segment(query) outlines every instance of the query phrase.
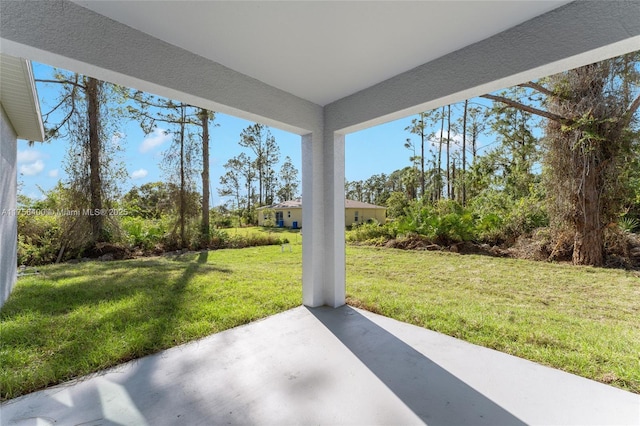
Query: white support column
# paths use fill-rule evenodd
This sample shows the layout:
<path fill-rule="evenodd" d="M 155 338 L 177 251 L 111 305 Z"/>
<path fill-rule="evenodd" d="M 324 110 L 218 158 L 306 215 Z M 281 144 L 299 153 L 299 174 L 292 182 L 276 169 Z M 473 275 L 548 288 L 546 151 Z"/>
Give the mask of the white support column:
<path fill-rule="evenodd" d="M 324 187 L 324 218 L 325 226 L 324 235 L 325 257 L 324 294 L 325 299 L 324 303 L 329 306 L 338 307 L 345 304 L 345 280 L 346 276 L 345 267 L 345 192 L 344 188 L 345 176 L 344 146 L 345 140 L 345 135 L 324 130 L 325 134 L 323 149 L 324 157 L 324 171 L 323 175 Z"/>
<path fill-rule="evenodd" d="M 325 305 L 336 307 L 345 304 L 345 269 L 344 174 L 344 135 L 331 132 L 323 136 L 317 132 L 302 137 L 303 216 L 302 224 L 303 230 L 303 304 L 312 307 Z"/>
<path fill-rule="evenodd" d="M 314 133 L 302 136 L 302 217 L 303 247 L 302 260 L 303 304 L 310 307 L 325 305 L 323 288 L 325 267 L 324 262 L 324 225 L 323 168 L 322 132 L 314 132 Z"/>

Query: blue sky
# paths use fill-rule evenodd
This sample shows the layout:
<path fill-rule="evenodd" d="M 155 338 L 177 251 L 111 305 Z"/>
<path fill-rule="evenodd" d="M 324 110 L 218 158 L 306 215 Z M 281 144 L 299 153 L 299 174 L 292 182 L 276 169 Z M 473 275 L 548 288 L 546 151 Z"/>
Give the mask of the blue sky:
<path fill-rule="evenodd" d="M 347 135 L 345 150 L 346 180 L 363 180 L 374 174 L 389 173 L 410 165 L 409 158 L 411 154 L 403 145 L 408 137 L 418 138 L 405 130 L 414 116 L 402 119 Z M 124 150 L 121 156 L 129 177 L 120 184 L 124 193 L 133 186 L 165 179 L 159 167 L 163 151 L 170 145 L 171 137 L 158 130 L 146 136 L 137 122 L 121 121 L 118 131 L 119 144 Z M 67 178 L 64 168 L 67 141 L 59 139 L 29 147 L 26 141 L 18 141 L 18 178 L 21 185 L 21 193 L 33 198 L 40 198 L 42 194 L 38 187 L 46 191 Z M 210 158 L 210 167 L 212 188 L 212 206 L 225 202 L 216 194 L 220 176 L 225 172 L 223 166 L 227 160 L 244 151 L 238 144 L 242 130 L 254 123 L 235 117 L 218 113 L 215 120 L 216 127 L 211 127 Z M 289 155 L 297 169 L 301 170 L 300 136 L 273 128 L 269 128 L 280 148 L 282 161 Z M 37 89 L 43 114 L 49 111 L 56 103 L 59 87 L 55 84 L 37 83 Z M 52 79 L 52 69 L 45 65 L 33 63 L 35 79 Z M 481 145 L 490 143 L 485 141 Z"/>

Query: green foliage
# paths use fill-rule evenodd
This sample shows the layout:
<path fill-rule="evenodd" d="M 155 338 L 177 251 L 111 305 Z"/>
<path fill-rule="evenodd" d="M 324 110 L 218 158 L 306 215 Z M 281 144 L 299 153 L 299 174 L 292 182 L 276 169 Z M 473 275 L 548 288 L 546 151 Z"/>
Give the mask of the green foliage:
<path fill-rule="evenodd" d="M 640 220 L 636 218 L 632 217 L 623 217 L 618 221 L 618 225 L 621 231 L 628 233 L 633 233 L 640 229 Z"/>
<path fill-rule="evenodd" d="M 127 243 L 131 246 L 145 251 L 154 249 L 157 245 L 162 243 L 167 233 L 167 222 L 160 219 L 146 219 L 131 216 L 122 218 L 122 227 L 127 236 Z"/>
<path fill-rule="evenodd" d="M 475 236 L 474 228 L 475 222 L 475 218 L 472 212 L 462 207 L 459 203 L 449 200 L 440 200 L 433 205 L 429 204 L 424 204 L 419 201 L 411 203 L 406 212 L 406 216 L 397 221 L 397 229 L 399 234 L 406 234 L 413 233 L 424 236 L 438 244 L 448 244 L 465 241 L 473 240 Z"/>
<path fill-rule="evenodd" d="M 275 215 L 275 210 L 271 209 L 263 209 L 263 210 L 258 213 L 258 214 L 263 215 L 263 226 L 268 227 L 274 227 L 276 226 Z"/>
<path fill-rule="evenodd" d="M 214 227 L 219 228 L 229 228 L 234 226 L 234 220 L 237 220 L 237 217 L 233 217 L 230 212 L 224 212 L 214 208 L 211 212 L 211 221 Z"/>
<path fill-rule="evenodd" d="M 18 260 L 18 265 L 27 265 L 29 266 L 38 265 L 55 262 L 61 246 L 61 239 L 62 229 L 56 217 L 51 215 L 35 215 L 21 214 L 17 216 L 18 226 L 18 248 L 17 252 Z"/>
<path fill-rule="evenodd" d="M 502 191 L 486 190 L 473 200 L 470 205 L 479 219 L 476 227 L 478 240 L 492 243 L 508 241 L 514 241 L 518 236 L 528 235 L 536 229 L 548 226 L 549 222 L 548 216 L 542 195 L 531 189 L 532 195 L 525 197 L 513 199 Z"/>
<path fill-rule="evenodd" d="M 375 245 L 382 245 L 385 241 L 403 235 L 417 234 L 439 245 L 448 245 L 466 241 L 485 242 L 496 244 L 515 240 L 518 236 L 531 234 L 535 229 L 548 226 L 549 222 L 542 196 L 538 194 L 513 200 L 505 193 L 501 191 L 486 190 L 466 207 L 455 201 L 442 199 L 434 203 L 420 201 L 406 201 L 397 203 L 405 206 L 401 214 L 385 225 L 363 225 L 356 227 L 347 233 L 347 242 L 363 242 Z M 392 194 L 391 201 L 395 201 L 397 196 Z"/>
<path fill-rule="evenodd" d="M 405 210 L 409 205 L 409 201 L 403 192 L 392 192 L 386 202 L 387 210 L 387 217 L 392 218 L 398 218 L 404 216 Z"/>
<path fill-rule="evenodd" d="M 134 186 L 130 191 L 125 194 L 122 200 L 123 205 L 130 215 L 144 218 L 159 219 L 162 215 L 170 213 L 174 210 L 171 196 L 175 191 L 170 184 L 162 182 L 152 182 L 144 184 L 139 187 Z"/>
<path fill-rule="evenodd" d="M 373 245 L 381 245 L 388 240 L 396 237 L 394 226 L 389 226 L 381 225 L 375 221 L 353 226 L 352 229 L 346 232 L 346 240 L 349 242 L 361 242 Z"/>

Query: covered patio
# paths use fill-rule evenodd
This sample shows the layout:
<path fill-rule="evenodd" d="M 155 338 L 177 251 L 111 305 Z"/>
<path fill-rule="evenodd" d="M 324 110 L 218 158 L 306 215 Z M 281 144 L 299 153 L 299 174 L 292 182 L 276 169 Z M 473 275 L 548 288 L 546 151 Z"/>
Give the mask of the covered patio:
<path fill-rule="evenodd" d="M 171 424 L 254 423 L 277 424 L 410 424 L 639 424 L 640 398 L 632 394 L 343 305 L 345 301 L 344 143 L 347 133 L 639 49 L 640 45 L 640 9 L 635 1 L 603 2 L 534 1 L 512 2 L 230 2 L 12 1 L 0 0 L 0 48 L 3 54 L 34 60 L 293 132 L 301 136 L 304 239 L 302 290 L 304 307 L 139 360 L 71 385 L 49 389 L 2 405 L 1 424 Z"/>

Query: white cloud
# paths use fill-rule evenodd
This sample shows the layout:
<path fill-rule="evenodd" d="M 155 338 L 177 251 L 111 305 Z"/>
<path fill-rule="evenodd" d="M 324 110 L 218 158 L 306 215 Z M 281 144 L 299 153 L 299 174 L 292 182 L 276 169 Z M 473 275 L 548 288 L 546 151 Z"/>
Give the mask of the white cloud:
<path fill-rule="evenodd" d="M 171 139 L 171 134 L 167 133 L 164 129 L 160 129 L 156 129 L 149 135 L 144 139 L 140 146 L 140 152 L 143 153 L 147 152 L 163 144 Z"/>
<path fill-rule="evenodd" d="M 141 179 L 147 176 L 148 175 L 148 171 L 145 169 L 140 169 L 131 173 L 131 178 L 134 179 Z"/>
<path fill-rule="evenodd" d="M 31 149 L 22 150 L 17 152 L 17 163 L 32 163 L 43 158 L 44 158 L 44 154 L 39 151 Z"/>
<path fill-rule="evenodd" d="M 59 170 L 57 169 L 53 169 L 48 172 L 48 176 L 52 178 L 58 177 Z"/>
<path fill-rule="evenodd" d="M 36 175 L 43 171 L 45 167 L 45 165 L 43 161 L 42 160 L 38 160 L 34 162 L 29 164 L 23 165 L 20 166 L 20 173 L 27 176 L 31 176 Z"/>

